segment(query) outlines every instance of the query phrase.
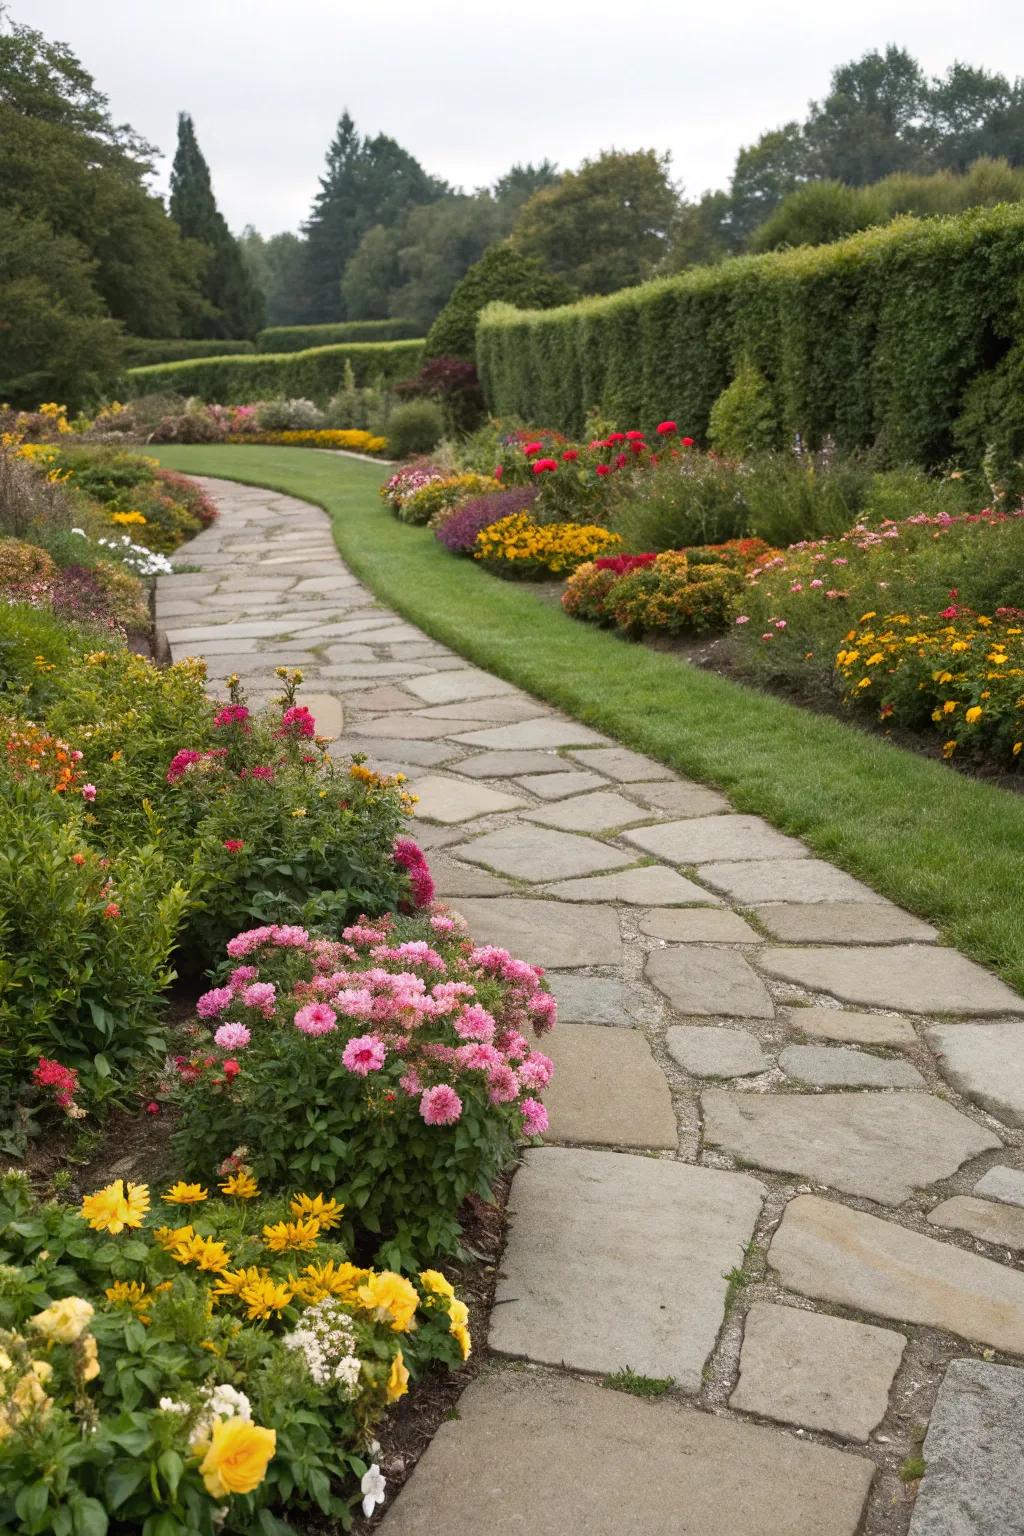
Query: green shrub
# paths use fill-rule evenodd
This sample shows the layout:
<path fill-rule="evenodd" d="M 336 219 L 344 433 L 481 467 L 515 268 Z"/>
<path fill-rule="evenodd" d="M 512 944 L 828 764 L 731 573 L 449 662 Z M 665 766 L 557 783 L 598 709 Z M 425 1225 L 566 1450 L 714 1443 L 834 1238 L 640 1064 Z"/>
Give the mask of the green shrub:
<path fill-rule="evenodd" d="M 609 517 L 610 525 L 621 535 L 625 551 L 640 553 L 719 543 L 747 533 L 748 510 L 743 497 L 743 467 L 691 450 L 677 459 L 666 458 L 653 469 L 638 472 L 615 493 L 621 498 Z"/>
<path fill-rule="evenodd" d="M 80 645 L 85 639 L 85 633 L 61 621 L 47 608 L 35 607 L 23 602 L 0 601 L 0 713 L 16 707 L 32 715 L 37 714 L 53 694 L 70 661 L 77 641 Z"/>
<path fill-rule="evenodd" d="M 706 434 L 712 407 L 745 358 L 762 371 L 777 399 L 782 429 L 816 446 L 832 435 L 841 452 L 882 442 L 891 462 L 940 463 L 949 457 L 971 383 L 997 365 L 1018 328 L 1024 261 L 1024 205 L 1007 205 L 938 220 L 902 219 L 831 245 L 736 259 L 560 309 L 522 312 L 506 304 L 491 307 L 481 315 L 477 336 L 477 360 L 488 408 L 496 415 L 516 415 L 579 432 L 587 409 L 598 405 L 614 419 L 651 427 L 670 412 L 694 438 Z M 980 463 L 987 444 L 963 422 L 959 444 L 972 463 Z"/>
<path fill-rule="evenodd" d="M 270 327 L 258 332 L 256 339 L 256 350 L 262 353 L 282 353 L 306 350 L 310 348 L 352 342 L 382 342 L 414 339 L 418 336 L 415 322 L 401 319 L 355 321 L 292 326 Z"/>
<path fill-rule="evenodd" d="M 247 356 L 206 358 L 128 370 L 124 384 L 130 396 L 157 393 L 175 393 L 221 404 L 243 404 L 258 399 L 303 397 L 323 404 L 343 386 L 346 362 L 351 363 L 356 384 L 385 383 L 405 377 L 419 365 L 423 342 L 409 340 L 377 343 L 352 343 L 274 354 L 260 352 Z"/>
<path fill-rule="evenodd" d="M 742 458 L 779 447 L 780 431 L 776 407 L 768 384 L 760 370 L 750 362 L 743 361 L 735 378 L 714 403 L 709 416 L 708 439 L 716 452 L 732 458 Z"/>
<path fill-rule="evenodd" d="M 725 628 L 731 604 L 744 587 L 743 575 L 726 567 L 697 566 L 695 575 L 684 552 L 665 552 L 649 565 L 638 568 L 623 576 L 604 601 L 604 609 L 618 627 L 634 637 L 647 632 L 694 633 Z"/>
<path fill-rule="evenodd" d="M 387 418 L 388 455 L 397 459 L 428 453 L 438 444 L 444 434 L 444 417 L 441 407 L 433 401 L 423 400 L 413 400 L 395 407 Z"/>
<path fill-rule="evenodd" d="M 778 548 L 803 540 L 840 533 L 850 528 L 861 514 L 877 477 L 866 459 L 854 455 L 840 457 L 826 449 L 816 453 L 801 450 L 763 455 L 744 466 L 739 489 L 746 507 L 746 523 L 749 533 Z M 905 471 L 907 482 L 923 487 L 933 483 L 920 471 Z"/>
<path fill-rule="evenodd" d="M 575 292 L 564 279 L 549 275 L 535 258 L 525 256 L 507 244 L 494 244 L 455 286 L 447 303 L 430 328 L 423 348 L 426 358 L 447 357 L 475 361 L 477 321 L 483 308 L 494 301 L 502 301 L 533 310 L 542 310 L 571 302 Z M 526 410 L 525 415 L 536 420 L 536 413 Z"/>
<path fill-rule="evenodd" d="M 124 366 L 132 368 L 201 358 L 248 354 L 257 350 L 251 340 L 200 339 L 176 338 L 163 340 L 137 337 L 125 338 L 126 357 Z"/>
<path fill-rule="evenodd" d="M 593 622 L 611 622 L 607 611 L 607 603 L 612 591 L 623 579 L 617 570 L 606 567 L 599 567 L 593 562 L 587 562 L 576 569 L 569 578 L 561 598 L 562 609 L 570 616 Z"/>
<path fill-rule="evenodd" d="M 982 449 L 981 463 L 999 501 L 1010 501 L 1024 499 L 1024 349 L 1024 345 L 1017 343 L 995 368 L 976 378 L 966 392 L 962 414 L 956 424 L 955 435 L 962 451 L 976 458 L 978 444 Z"/>

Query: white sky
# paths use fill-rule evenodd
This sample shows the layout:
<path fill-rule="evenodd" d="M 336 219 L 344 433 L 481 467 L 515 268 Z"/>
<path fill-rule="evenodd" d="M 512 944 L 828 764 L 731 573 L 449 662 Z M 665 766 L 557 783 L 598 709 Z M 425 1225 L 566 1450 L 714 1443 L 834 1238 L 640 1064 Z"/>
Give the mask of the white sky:
<path fill-rule="evenodd" d="M 615 5 L 589 0 L 274 0 L 9 0 L 12 17 L 70 45 L 109 97 L 115 121 L 127 121 L 168 156 L 159 182 L 165 184 L 180 109 L 192 113 L 222 211 L 235 230 L 250 222 L 266 234 L 297 226 L 309 208 L 336 120 L 346 104 L 363 133 L 387 132 L 418 157 L 426 169 L 466 188 L 490 182 L 513 162 L 550 157 L 566 168 L 607 147 L 671 149 L 674 173 L 691 195 L 727 183 L 738 146 L 804 112 L 808 99 L 824 95 L 832 67 L 890 42 L 908 48 L 930 73 L 941 73 L 956 58 L 1013 76 L 1024 71 L 1024 7 L 1019 0 L 844 0 L 633 0 Z"/>

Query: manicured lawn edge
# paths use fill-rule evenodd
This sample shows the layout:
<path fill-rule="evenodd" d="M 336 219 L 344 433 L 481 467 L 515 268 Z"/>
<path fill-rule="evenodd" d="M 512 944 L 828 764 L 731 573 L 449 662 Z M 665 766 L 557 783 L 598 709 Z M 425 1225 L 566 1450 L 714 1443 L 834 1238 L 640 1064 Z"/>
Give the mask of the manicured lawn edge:
<path fill-rule="evenodd" d="M 727 793 L 737 809 L 761 815 L 892 900 L 939 927 L 944 940 L 997 971 L 1012 985 L 1024 990 L 1024 798 L 974 780 L 849 727 L 587 625 L 575 623 L 516 584 L 503 582 L 443 550 L 430 532 L 403 526 L 386 511 L 377 494 L 382 467 L 300 449 L 176 445 L 147 450 L 170 468 L 270 487 L 320 505 L 331 517 L 339 550 L 352 569 L 381 598 L 429 634 L 478 664 L 634 749 Z"/>

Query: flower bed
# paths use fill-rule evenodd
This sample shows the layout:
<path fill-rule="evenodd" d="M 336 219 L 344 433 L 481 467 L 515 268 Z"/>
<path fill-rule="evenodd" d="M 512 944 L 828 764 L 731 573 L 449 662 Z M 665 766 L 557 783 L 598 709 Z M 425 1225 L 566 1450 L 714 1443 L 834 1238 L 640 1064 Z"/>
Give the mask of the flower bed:
<path fill-rule="evenodd" d="M 602 527 L 572 523 L 540 524 L 526 511 L 506 516 L 484 528 L 477 536 L 473 550 L 473 557 L 498 575 L 533 578 L 564 574 L 619 544 L 619 536 Z"/>
<path fill-rule="evenodd" d="M 425 526 L 436 517 L 468 500 L 499 489 L 499 482 L 491 477 L 471 472 L 455 475 L 441 475 L 427 470 L 413 471 L 391 477 L 381 492 L 401 521 L 416 526 Z"/>
<path fill-rule="evenodd" d="M 385 1499 L 385 1480 L 374 1460 L 374 1430 L 387 1408 L 430 1368 L 456 1369 L 471 1351 L 467 1309 L 444 1274 L 427 1268 L 409 1278 L 350 1262 L 345 1207 L 336 1197 L 302 1192 L 266 1200 L 240 1154 L 220 1169 L 219 1193 L 206 1184 L 173 1183 L 155 1198 L 147 1185 L 117 1181 L 86 1196 L 79 1207 L 33 1203 L 25 1177 L 10 1173 L 0 1183 L 0 1523 L 30 1536 L 108 1531 L 109 1525 L 172 1536 L 289 1532 L 281 1516 L 331 1519 L 347 1529 L 359 1502 L 367 1515 Z"/>
<path fill-rule="evenodd" d="M 382 454 L 388 446 L 386 437 L 361 430 L 321 428 L 317 429 L 266 431 L 229 432 L 224 440 L 229 443 L 311 447 L 368 454 Z"/>
<path fill-rule="evenodd" d="M 751 539 L 681 551 L 601 558 L 580 567 L 569 580 L 561 604 L 569 616 L 615 626 L 635 637 L 647 632 L 692 633 L 726 629 L 735 600 L 744 588 L 741 572 L 775 555 L 763 541 Z"/>

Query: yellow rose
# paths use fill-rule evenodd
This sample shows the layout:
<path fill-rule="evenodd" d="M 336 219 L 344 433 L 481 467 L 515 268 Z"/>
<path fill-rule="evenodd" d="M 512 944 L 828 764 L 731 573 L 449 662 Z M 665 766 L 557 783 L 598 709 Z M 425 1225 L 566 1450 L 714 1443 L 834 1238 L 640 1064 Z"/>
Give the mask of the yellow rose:
<path fill-rule="evenodd" d="M 218 1421 L 213 1426 L 210 1445 L 199 1467 L 207 1492 L 214 1498 L 252 1492 L 262 1481 L 276 1448 L 276 1432 L 238 1417 Z"/>
<path fill-rule="evenodd" d="M 408 1389 L 409 1371 L 405 1366 L 402 1351 L 399 1350 L 393 1360 L 387 1384 L 387 1400 L 390 1404 L 405 1395 Z"/>
<path fill-rule="evenodd" d="M 451 1331 L 454 1332 L 456 1327 L 464 1327 L 468 1324 L 469 1316 L 468 1308 L 464 1302 L 454 1296 L 449 1302 L 449 1317 L 451 1321 Z"/>
<path fill-rule="evenodd" d="M 435 1270 L 425 1270 L 419 1273 L 420 1282 L 427 1291 L 453 1299 L 455 1295 L 454 1289 L 444 1274 Z"/>
<path fill-rule="evenodd" d="M 451 1327 L 451 1332 L 459 1344 L 462 1353 L 462 1357 L 464 1361 L 469 1358 L 471 1351 L 471 1338 L 468 1328 L 461 1325 Z"/>
<path fill-rule="evenodd" d="M 30 1320 L 30 1325 L 49 1338 L 61 1343 L 71 1343 L 78 1339 L 89 1323 L 95 1310 L 89 1302 L 81 1298 L 70 1297 L 56 1301 Z"/>

